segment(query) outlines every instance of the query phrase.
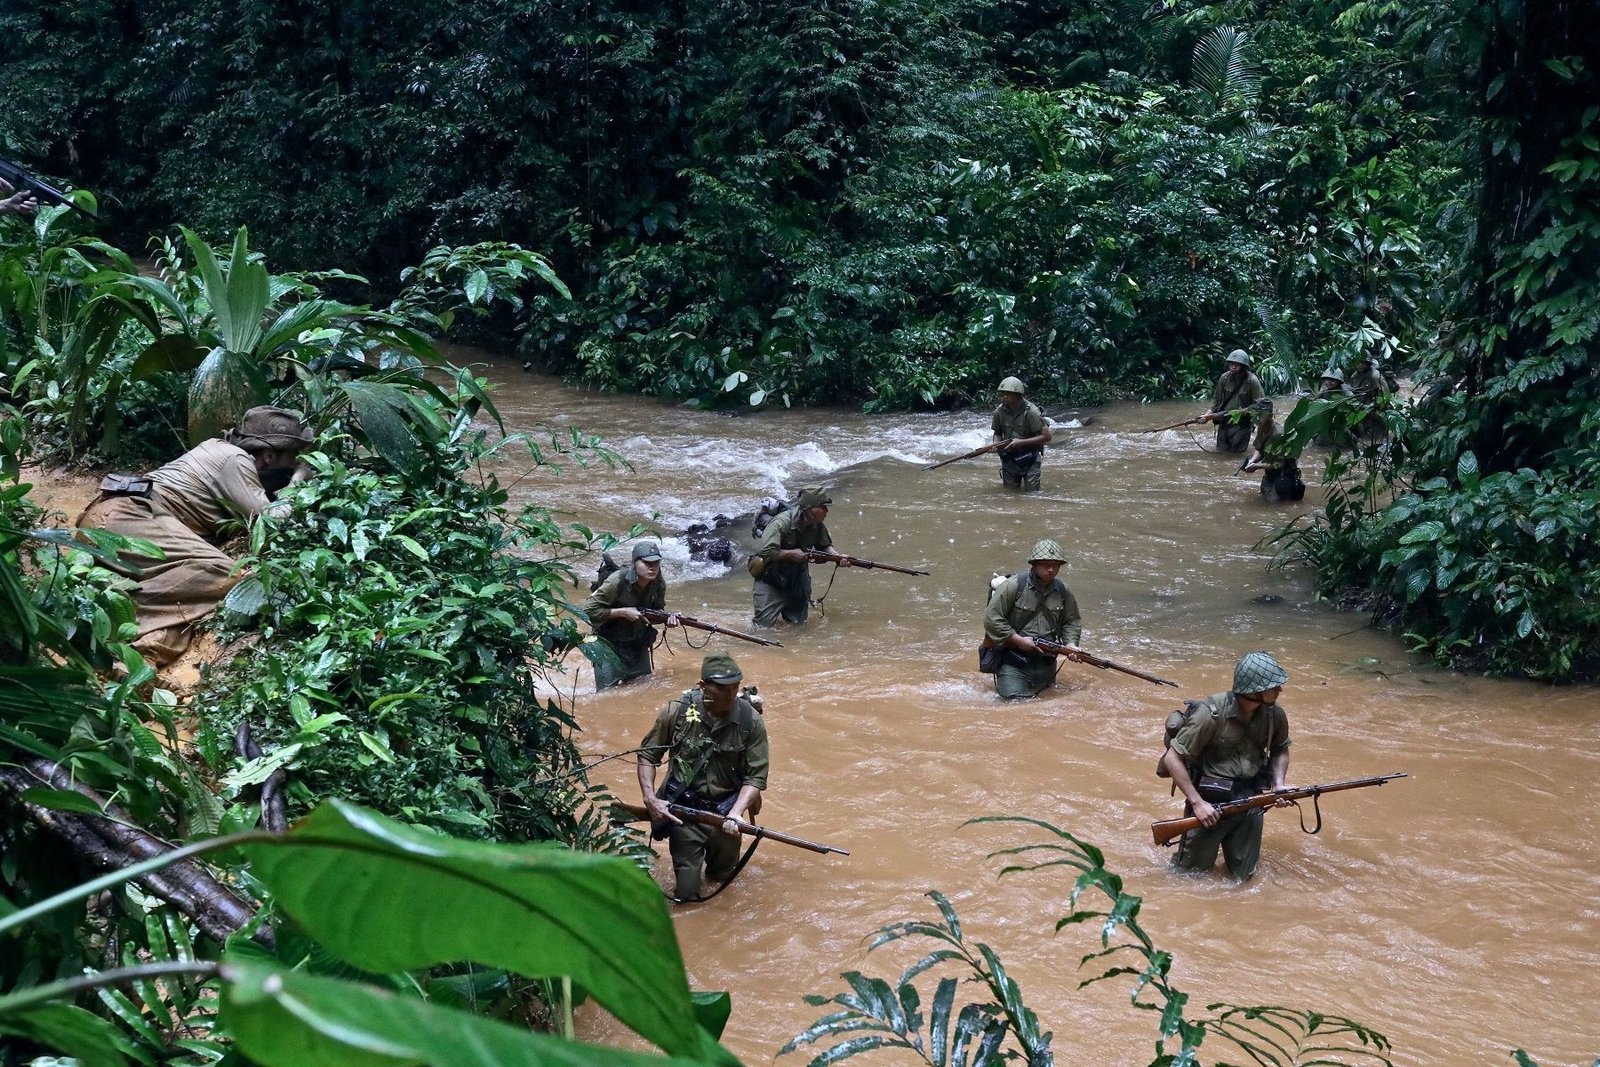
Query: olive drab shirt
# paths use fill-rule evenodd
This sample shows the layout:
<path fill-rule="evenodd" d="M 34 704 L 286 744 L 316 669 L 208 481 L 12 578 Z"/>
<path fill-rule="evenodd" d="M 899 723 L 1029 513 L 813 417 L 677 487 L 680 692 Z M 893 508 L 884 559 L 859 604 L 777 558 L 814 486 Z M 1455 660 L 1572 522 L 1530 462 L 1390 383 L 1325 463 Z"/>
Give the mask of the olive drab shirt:
<path fill-rule="evenodd" d="M 1352 393 L 1361 400 L 1371 402 L 1384 393 L 1389 391 L 1388 386 L 1381 372 L 1375 367 L 1369 366 L 1365 372 L 1359 370 L 1352 372 L 1347 384 Z"/>
<path fill-rule="evenodd" d="M 1261 705 L 1250 720 L 1243 719 L 1234 692 L 1224 692 L 1207 697 L 1174 736 L 1171 747 L 1192 768 L 1199 764 L 1192 774 L 1209 774 L 1235 778 L 1254 778 L 1275 755 L 1291 747 L 1286 713 L 1277 703 Z"/>
<path fill-rule="evenodd" d="M 1045 639 L 1065 644 L 1077 644 L 1081 638 L 1081 617 L 1074 596 L 1059 579 L 1053 580 L 1047 589 L 1040 590 L 1030 571 L 1014 575 L 1004 581 L 990 598 L 985 618 L 985 635 L 994 642 L 1001 643 L 1014 634 Z"/>
<path fill-rule="evenodd" d="M 992 423 L 992 432 L 995 438 L 1002 440 L 1024 439 L 1041 435 L 1044 431 L 1045 425 L 1041 412 L 1033 403 L 1025 401 L 1017 410 L 1013 411 L 1005 404 L 1001 403 L 994 412 Z"/>
<path fill-rule="evenodd" d="M 653 641 L 656 632 L 649 624 L 610 618 L 614 609 L 627 607 L 665 610 L 666 582 L 660 575 L 643 590 L 638 586 L 636 569 L 630 563 L 608 576 L 590 595 L 584 603 L 583 609 L 596 633 L 612 642 L 635 643 L 648 639 Z"/>
<path fill-rule="evenodd" d="M 801 525 L 802 510 L 793 507 L 773 518 L 766 527 L 761 541 L 755 553 L 763 562 L 765 567 L 759 580 L 781 587 L 789 586 L 809 565 L 805 562 L 784 562 L 777 559 L 778 552 L 789 549 L 824 550 L 832 547 L 832 539 L 825 523 Z"/>
<path fill-rule="evenodd" d="M 667 705 L 641 744 L 640 760 L 658 766 L 664 755 L 669 757 L 668 772 L 709 799 L 719 799 L 738 791 L 742 784 L 765 790 L 769 767 L 768 738 L 764 720 L 743 696 L 738 697 L 729 713 L 719 720 L 704 709 L 703 692 L 697 687 Z"/>
<path fill-rule="evenodd" d="M 1220 376 L 1214 390 L 1209 411 L 1213 412 L 1230 411 L 1248 407 L 1265 396 L 1264 389 L 1254 373 L 1246 370 L 1241 381 L 1227 372 Z"/>
<path fill-rule="evenodd" d="M 1251 443 L 1251 449 L 1261 452 L 1266 468 L 1277 471 L 1290 461 L 1297 460 L 1298 456 L 1290 454 L 1282 442 L 1283 435 L 1275 417 L 1257 422 Z"/>

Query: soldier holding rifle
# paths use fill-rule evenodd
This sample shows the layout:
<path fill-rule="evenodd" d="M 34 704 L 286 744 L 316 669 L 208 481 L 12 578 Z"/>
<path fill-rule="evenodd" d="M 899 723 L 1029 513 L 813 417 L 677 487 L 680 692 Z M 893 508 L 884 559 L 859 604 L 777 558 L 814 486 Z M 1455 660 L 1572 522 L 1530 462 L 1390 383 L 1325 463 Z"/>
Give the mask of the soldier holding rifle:
<path fill-rule="evenodd" d="M 699 900 L 704 878 L 719 883 L 730 879 L 739 865 L 740 820 L 759 811 L 769 767 L 768 739 L 764 719 L 738 690 L 743 674 L 730 654 L 718 651 L 703 659 L 700 686 L 667 705 L 642 743 L 638 779 L 644 803 L 652 822 L 654 836 L 668 838 L 675 874 L 674 899 L 679 902 Z M 683 820 L 669 809 L 672 804 L 715 812 L 725 817 L 718 829 Z M 668 777 L 658 790 L 655 778 L 663 756 L 667 757 Z"/>
<path fill-rule="evenodd" d="M 584 604 L 584 610 L 596 635 L 606 641 L 615 654 L 616 663 L 603 656 L 595 661 L 594 670 L 597 691 L 650 675 L 653 669 L 650 652 L 658 633 L 640 610 L 664 610 L 666 582 L 661 576 L 661 557 L 658 544 L 653 541 L 641 541 L 633 547 L 630 567 L 617 569 L 593 591 Z M 668 628 L 678 625 L 677 615 L 668 613 L 663 620 Z"/>
<path fill-rule="evenodd" d="M 994 412 L 992 422 L 993 443 L 988 447 L 1000 453 L 1002 478 L 1006 487 L 1031 492 L 1039 492 L 1044 447 L 1052 440 L 1052 434 L 1037 406 L 1025 400 L 1023 382 L 1013 375 L 1004 379 L 999 386 L 1001 402 Z"/>
<path fill-rule="evenodd" d="M 793 625 L 805 622 L 808 616 L 812 589 L 810 567 L 811 562 L 831 562 L 847 566 L 852 559 L 836 551 L 825 523 L 831 501 L 829 493 L 823 487 L 807 487 L 800 491 L 795 507 L 776 516 L 766 527 L 760 544 L 749 560 L 748 566 L 753 578 L 754 624 L 759 627 L 773 627 L 780 617 Z"/>
<path fill-rule="evenodd" d="M 1159 770 L 1186 796 L 1186 812 L 1199 820 L 1201 828 L 1185 835 L 1173 863 L 1179 870 L 1210 871 L 1220 847 L 1230 876 L 1241 881 L 1249 879 L 1258 866 L 1265 807 L 1223 817 L 1215 806 L 1266 791 L 1286 789 L 1290 741 L 1286 712 L 1276 703 L 1289 676 L 1269 653 L 1258 651 L 1246 654 L 1236 665 L 1232 689 L 1193 703 L 1162 756 Z M 1274 806 L 1289 806 L 1293 801 L 1282 797 Z"/>
<path fill-rule="evenodd" d="M 1225 358 L 1225 372 L 1220 376 L 1215 386 L 1210 408 L 1200 421 L 1217 423 L 1216 446 L 1220 452 L 1243 453 L 1250 442 L 1252 421 L 1248 408 L 1265 395 L 1263 387 L 1251 370 L 1251 356 L 1245 351 L 1237 348 Z"/>
<path fill-rule="evenodd" d="M 1004 700 L 1037 696 L 1053 684 L 1056 673 L 1056 653 L 1044 651 L 1035 639 L 1041 639 L 1065 646 L 1060 653 L 1070 658 L 1080 651 L 1076 646 L 1081 637 L 1081 618 L 1075 598 L 1058 576 L 1066 560 L 1065 554 L 1055 540 L 1043 539 L 1035 544 L 1029 558 L 1030 568 L 1003 580 L 992 590 L 985 617 L 985 638 L 980 655 L 980 669 L 996 674 L 996 691 Z"/>

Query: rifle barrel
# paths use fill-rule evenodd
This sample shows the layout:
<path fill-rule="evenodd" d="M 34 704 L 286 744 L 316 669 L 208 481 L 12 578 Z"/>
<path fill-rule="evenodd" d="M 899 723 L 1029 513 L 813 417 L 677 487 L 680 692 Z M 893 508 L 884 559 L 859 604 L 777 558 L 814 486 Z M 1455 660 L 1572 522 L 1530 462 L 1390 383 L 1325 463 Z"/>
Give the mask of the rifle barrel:
<path fill-rule="evenodd" d="M 923 468 L 927 472 L 964 460 L 977 457 L 993 450 L 994 444 L 990 444 L 972 450 L 962 455 L 928 465 Z"/>
<path fill-rule="evenodd" d="M 1258 808 L 1271 807 L 1281 800 L 1297 800 L 1316 797 L 1326 793 L 1383 785 L 1389 781 L 1409 776 L 1403 772 L 1399 773 L 1268 792 L 1215 806 L 1220 818 L 1224 818 Z M 1163 846 L 1201 826 L 1199 818 L 1193 815 L 1178 818 L 1154 821 L 1151 826 L 1155 845 Z"/>
<path fill-rule="evenodd" d="M 1036 638 L 1035 642 L 1044 651 L 1058 655 L 1067 655 L 1076 661 L 1102 669 L 1113 670 L 1157 684 L 1178 688 L 1177 682 L 1111 660 L 1082 651 L 1071 652 L 1066 645 Z"/>
<path fill-rule="evenodd" d="M 780 641 L 763 638 L 703 621 L 691 616 L 678 614 L 677 618 L 680 625 L 698 629 L 706 632 L 725 635 L 766 647 L 783 647 Z M 641 615 L 649 623 L 664 623 L 668 615 L 672 613 L 656 609 L 639 608 Z"/>
<path fill-rule="evenodd" d="M 820 854 L 850 855 L 848 850 L 812 841 L 743 820 L 736 819 L 741 834 L 761 838 L 766 838 Z M 726 818 L 720 814 L 670 803 L 669 811 L 687 821 L 703 825 L 720 827 Z M 642 805 L 614 799 L 612 805 L 613 812 L 626 815 L 629 821 L 649 821 L 648 810 Z"/>

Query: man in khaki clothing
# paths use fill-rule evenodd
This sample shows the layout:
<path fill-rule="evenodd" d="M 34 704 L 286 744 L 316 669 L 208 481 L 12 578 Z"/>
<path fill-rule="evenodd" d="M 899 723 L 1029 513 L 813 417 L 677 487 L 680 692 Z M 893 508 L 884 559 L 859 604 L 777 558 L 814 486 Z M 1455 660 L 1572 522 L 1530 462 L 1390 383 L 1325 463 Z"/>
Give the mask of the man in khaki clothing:
<path fill-rule="evenodd" d="M 177 658 L 188 648 L 192 625 L 210 613 L 240 578 L 233 573 L 235 561 L 214 545 L 234 522 L 248 524 L 269 510 L 287 509 L 287 503 L 272 504 L 266 488 L 281 489 L 292 479 L 299 455 L 314 438 L 295 412 L 263 405 L 246 411 L 237 429 L 204 442 L 144 478 L 114 474 L 103 481 L 101 495 L 80 515 L 77 524 L 151 542 L 163 551 L 164 559 L 127 554 L 122 558 L 141 571 L 133 596 L 138 612 L 138 635 L 133 645 L 159 667 Z"/>
<path fill-rule="evenodd" d="M 778 515 L 767 525 L 759 545 L 747 562 L 753 580 L 753 622 L 758 627 L 774 627 L 779 619 L 797 625 L 805 622 L 808 616 L 811 590 L 810 553 L 815 552 L 838 565 L 847 565 L 850 558 L 836 551 L 826 524 L 832 497 L 824 487 L 815 486 L 802 489 L 793 508 Z"/>
<path fill-rule="evenodd" d="M 1240 453 L 1245 451 L 1250 440 L 1252 424 L 1248 409 L 1265 395 L 1262 385 L 1251 369 L 1252 359 L 1245 350 L 1235 349 L 1225 359 L 1225 370 L 1216 383 L 1208 412 L 1200 418 L 1204 421 L 1216 423 L 1216 446 L 1220 452 Z"/>

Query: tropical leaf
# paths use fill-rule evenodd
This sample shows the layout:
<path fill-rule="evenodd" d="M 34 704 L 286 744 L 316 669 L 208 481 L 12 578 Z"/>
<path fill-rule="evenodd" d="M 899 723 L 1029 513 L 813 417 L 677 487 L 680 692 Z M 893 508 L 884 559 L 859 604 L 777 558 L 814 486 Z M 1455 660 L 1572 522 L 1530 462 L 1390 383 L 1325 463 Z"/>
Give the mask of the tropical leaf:
<path fill-rule="evenodd" d="M 1195 46 L 1191 71 L 1191 85 L 1205 105 L 1210 115 L 1220 115 L 1247 110 L 1254 107 L 1260 98 L 1261 77 L 1253 56 L 1253 47 L 1248 33 L 1226 26 L 1219 26 L 1200 40 Z"/>
<path fill-rule="evenodd" d="M 197 369 L 190 385 L 188 403 L 188 434 L 191 445 L 216 437 L 236 425 L 246 410 L 267 400 L 268 386 L 263 368 L 254 356 L 219 346 L 212 349 Z"/>

